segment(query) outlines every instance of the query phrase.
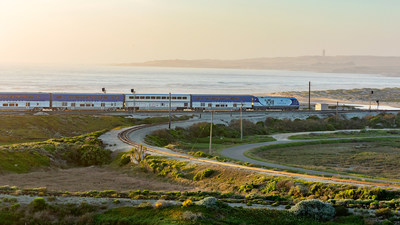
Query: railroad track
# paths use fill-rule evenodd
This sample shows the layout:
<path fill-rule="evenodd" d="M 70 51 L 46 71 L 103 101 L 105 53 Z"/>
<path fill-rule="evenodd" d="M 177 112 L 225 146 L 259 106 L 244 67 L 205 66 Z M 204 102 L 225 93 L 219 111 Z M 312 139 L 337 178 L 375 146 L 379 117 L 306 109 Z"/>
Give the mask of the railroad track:
<path fill-rule="evenodd" d="M 383 187 L 400 189 L 400 185 L 385 183 L 374 182 L 364 181 L 349 179 L 344 179 L 331 177 L 327 177 L 312 175 L 296 173 L 292 172 L 280 171 L 255 167 L 251 167 L 237 164 L 217 161 L 208 159 L 193 157 L 188 155 L 168 152 L 160 150 L 146 146 L 146 150 L 156 153 L 169 156 L 176 157 L 188 160 L 206 163 L 222 166 L 234 168 L 273 174 L 303 178 L 309 178 L 342 183 L 351 184 L 365 185 L 372 186 L 379 186 Z M 139 125 L 125 130 L 119 133 L 118 136 L 121 141 L 131 146 L 138 147 L 140 144 L 133 141 L 129 139 L 129 135 L 133 132 L 148 127 L 160 125 L 161 124 L 155 124 L 151 125 Z"/>

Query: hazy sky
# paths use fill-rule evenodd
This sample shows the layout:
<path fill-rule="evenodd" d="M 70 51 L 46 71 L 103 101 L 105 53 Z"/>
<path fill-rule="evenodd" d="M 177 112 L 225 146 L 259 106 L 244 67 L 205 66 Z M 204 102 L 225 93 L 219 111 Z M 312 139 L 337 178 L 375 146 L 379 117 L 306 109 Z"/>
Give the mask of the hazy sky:
<path fill-rule="evenodd" d="M 109 63 L 132 62 L 161 59 L 234 59 L 260 57 L 319 55 L 325 48 L 328 55 L 400 55 L 400 0 L 0 0 L 0 63 Z"/>

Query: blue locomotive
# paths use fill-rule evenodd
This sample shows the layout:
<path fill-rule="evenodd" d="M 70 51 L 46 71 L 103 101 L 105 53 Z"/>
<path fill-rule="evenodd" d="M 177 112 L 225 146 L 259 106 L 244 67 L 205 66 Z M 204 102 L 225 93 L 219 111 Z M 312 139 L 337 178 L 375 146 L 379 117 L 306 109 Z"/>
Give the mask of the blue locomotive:
<path fill-rule="evenodd" d="M 168 110 L 170 106 L 172 110 L 238 110 L 241 108 L 244 110 L 269 110 L 273 109 L 280 110 L 296 110 L 300 107 L 297 99 L 293 97 L 286 97 L 264 96 L 242 95 L 199 94 L 120 94 L 86 93 L 32 93 L 34 92 L 20 93 L 6 92 L 0 94 L 0 110 L 23 110 L 38 111 L 46 109 L 55 111 L 72 110 L 101 110 L 105 111 L 128 110 Z"/>

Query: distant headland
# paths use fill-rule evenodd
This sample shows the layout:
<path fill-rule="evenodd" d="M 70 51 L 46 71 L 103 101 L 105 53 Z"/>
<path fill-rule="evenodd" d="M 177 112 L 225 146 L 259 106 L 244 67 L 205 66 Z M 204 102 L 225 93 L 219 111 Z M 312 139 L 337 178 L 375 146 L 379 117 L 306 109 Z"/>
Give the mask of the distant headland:
<path fill-rule="evenodd" d="M 286 57 L 264 58 L 256 58 L 232 60 L 200 59 L 201 60 L 184 60 L 180 59 L 170 60 L 157 60 L 138 63 L 133 63 L 115 64 L 119 66 L 135 66 L 158 67 L 175 67 L 198 68 L 216 68 L 239 69 L 256 69 L 279 70 L 302 71 L 307 71 L 333 73 L 349 73 L 372 74 L 379 74 L 387 76 L 400 76 L 400 57 L 388 56 L 387 57 L 383 56 L 301 56 L 299 57 Z"/>

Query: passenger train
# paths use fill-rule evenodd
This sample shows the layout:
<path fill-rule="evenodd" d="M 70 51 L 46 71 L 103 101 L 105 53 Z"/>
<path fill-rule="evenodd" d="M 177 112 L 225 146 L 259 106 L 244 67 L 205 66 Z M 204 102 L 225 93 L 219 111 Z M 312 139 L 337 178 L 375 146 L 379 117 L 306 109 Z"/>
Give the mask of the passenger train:
<path fill-rule="evenodd" d="M 269 110 L 273 109 L 280 110 L 296 110 L 300 107 L 297 99 L 293 97 L 285 97 L 265 96 L 261 97 L 250 95 L 231 95 L 209 94 L 171 94 L 171 101 L 169 94 L 116 94 L 94 93 L 47 93 L 25 92 L 0 92 L 0 110 L 20 110 L 33 111 L 50 110 L 54 111 L 75 110 L 101 110 L 105 111 L 128 110 L 168 110 L 170 106 L 172 110 L 239 110 L 241 106 L 243 110 Z"/>

